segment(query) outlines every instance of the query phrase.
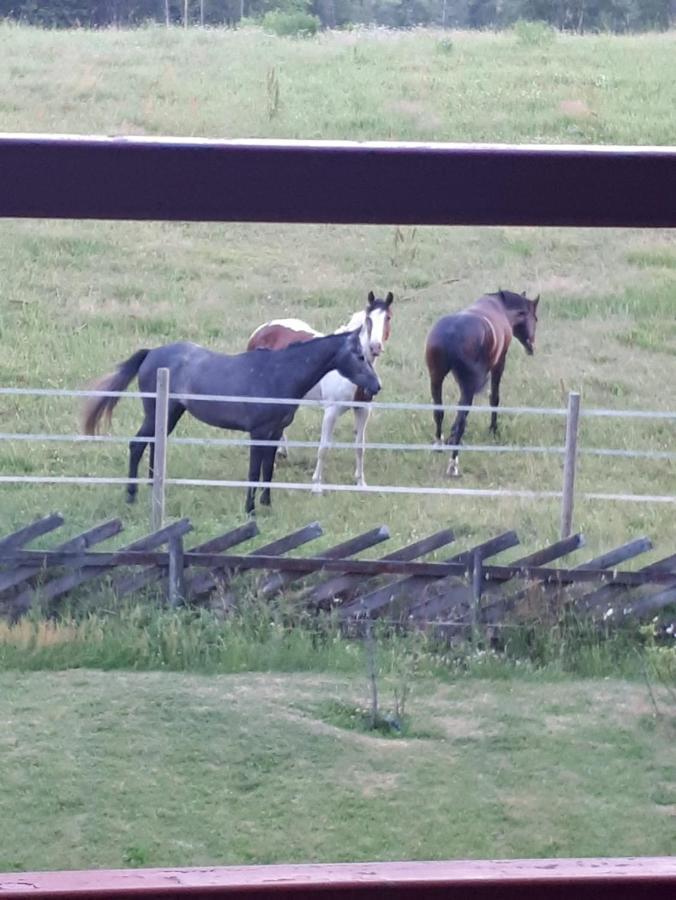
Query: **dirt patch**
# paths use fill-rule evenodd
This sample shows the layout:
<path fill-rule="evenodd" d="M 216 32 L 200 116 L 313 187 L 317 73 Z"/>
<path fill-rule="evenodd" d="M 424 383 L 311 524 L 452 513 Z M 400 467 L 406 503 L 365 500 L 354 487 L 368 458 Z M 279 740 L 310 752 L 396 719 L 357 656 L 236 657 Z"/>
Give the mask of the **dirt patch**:
<path fill-rule="evenodd" d="M 589 107 L 585 101 L 581 99 L 569 99 L 559 102 L 559 111 L 565 116 L 569 118 L 580 119 L 586 119 L 597 115 Z"/>
<path fill-rule="evenodd" d="M 346 772 L 346 782 L 358 790 L 365 798 L 371 798 L 395 791 L 398 786 L 400 776 L 396 773 L 366 771 L 353 767 Z"/>
<path fill-rule="evenodd" d="M 389 103 L 387 106 L 388 110 L 394 114 L 410 120 L 420 129 L 435 129 L 440 128 L 443 124 L 441 117 L 427 107 L 424 103 L 415 100 L 401 99 Z"/>

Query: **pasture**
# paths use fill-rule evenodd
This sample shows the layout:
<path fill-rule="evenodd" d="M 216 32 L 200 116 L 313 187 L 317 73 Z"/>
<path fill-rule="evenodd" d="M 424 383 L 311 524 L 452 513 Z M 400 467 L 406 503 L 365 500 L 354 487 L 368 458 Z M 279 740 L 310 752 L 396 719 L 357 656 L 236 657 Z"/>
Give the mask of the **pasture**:
<path fill-rule="evenodd" d="M 323 331 L 337 327 L 365 302 L 368 290 L 395 292 L 393 334 L 379 365 L 383 400 L 430 401 L 423 351 L 424 336 L 438 316 L 465 306 L 483 292 L 502 287 L 542 294 L 536 355 L 529 359 L 516 344 L 510 352 L 502 387 L 503 404 L 562 406 L 570 388 L 582 391 L 583 405 L 635 409 L 674 407 L 669 385 L 676 346 L 674 307 L 676 249 L 672 233 L 622 230 L 420 228 L 6 221 L 0 223 L 2 385 L 69 388 L 85 385 L 139 348 L 185 338 L 228 352 L 241 350 L 254 327 L 272 316 L 299 316 Z M 310 42 L 273 38 L 256 31 L 41 32 L 5 24 L 0 27 L 0 74 L 11 89 L 2 101 L 1 130 L 246 136 L 661 143 L 673 133 L 674 84 L 667 76 L 675 36 L 558 38 L 549 48 L 522 47 L 515 35 L 362 32 L 328 34 Z M 360 527 L 387 522 L 401 542 L 440 525 L 453 525 L 462 540 L 516 525 L 525 545 L 557 536 L 557 502 L 345 494 L 316 497 L 276 490 L 271 512 L 260 516 L 265 539 L 318 517 L 336 539 Z M 2 525 L 9 528 L 51 508 L 66 511 L 75 529 L 117 511 L 139 532 L 147 529 L 147 490 L 134 510 L 125 509 L 122 487 L 3 487 Z M 2 473 L 125 475 L 126 445 L 1 442 Z M 670 506 L 578 504 L 575 523 L 595 549 L 643 532 L 653 535 L 666 553 L 676 542 Z M 559 489 L 561 464 L 558 456 L 466 453 L 461 487 Z M 582 457 L 579 490 L 669 493 L 673 489 L 674 462 Z M 433 453 L 366 451 L 366 479 L 369 484 L 444 485 L 444 460 Z M 75 400 L 2 397 L 3 431 L 73 433 L 78 425 Z M 206 532 L 243 519 L 243 490 L 169 489 L 168 516 L 187 515 Z M 673 422 L 604 420 L 583 422 L 582 447 L 673 449 Z M 170 448 L 169 476 L 242 478 L 248 469 L 245 449 Z M 369 425 L 368 440 L 432 443 L 432 414 L 377 412 Z M 504 415 L 500 442 L 547 446 L 562 443 L 563 423 L 559 419 Z M 277 480 L 310 481 L 315 452 L 302 448 L 277 467 Z M 353 452 L 342 450 L 328 455 L 325 481 L 352 482 Z M 317 440 L 321 416 L 317 411 L 301 411 L 289 433 L 291 439 Z M 116 414 L 114 434 L 131 434 L 141 422 L 139 401 L 126 400 Z M 466 443 L 488 443 L 487 415 L 470 415 Z M 185 419 L 177 434 L 224 436 Z M 351 440 L 351 417 L 342 417 L 335 439 Z M 458 398 L 450 383 L 447 400 Z"/>

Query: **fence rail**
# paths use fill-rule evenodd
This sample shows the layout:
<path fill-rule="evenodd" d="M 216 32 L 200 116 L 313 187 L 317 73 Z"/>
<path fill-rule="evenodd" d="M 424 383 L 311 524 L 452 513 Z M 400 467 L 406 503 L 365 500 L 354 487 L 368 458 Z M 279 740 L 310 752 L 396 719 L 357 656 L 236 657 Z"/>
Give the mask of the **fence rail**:
<path fill-rule="evenodd" d="M 167 457 L 169 445 L 187 446 L 244 447 L 280 445 L 277 441 L 242 438 L 179 438 L 166 435 L 166 413 L 168 399 L 197 400 L 215 402 L 241 402 L 309 406 L 322 409 L 326 405 L 323 401 L 272 397 L 239 397 L 231 395 L 198 395 L 171 393 L 167 370 L 160 369 L 156 393 L 17 388 L 0 388 L 1 395 L 65 397 L 143 397 L 156 399 L 156 432 L 159 437 L 141 438 L 132 436 L 19 433 L 0 432 L 0 441 L 96 443 L 129 443 L 137 441 L 155 444 L 156 459 L 153 479 L 95 476 L 37 475 L 1 475 L 0 484 L 57 484 L 108 485 L 130 483 L 152 486 L 151 521 L 152 528 L 160 528 L 164 519 L 166 486 L 239 488 L 270 487 L 294 491 L 310 491 L 318 489 L 310 482 L 253 482 L 242 479 L 177 478 L 167 475 Z M 579 424 L 581 418 L 608 417 L 667 420 L 676 419 L 676 411 L 581 409 L 579 394 L 572 392 L 567 408 L 509 407 L 442 405 L 415 403 L 373 403 L 341 402 L 345 406 L 374 406 L 382 410 L 410 410 L 431 412 L 440 408 L 449 411 L 471 408 L 475 412 L 493 412 L 565 417 L 565 442 L 560 446 L 487 445 L 466 444 L 459 445 L 464 452 L 536 454 L 563 457 L 562 490 L 530 490 L 510 488 L 469 488 L 433 486 L 322 484 L 321 491 L 468 497 L 510 497 L 526 500 L 561 500 L 561 538 L 572 534 L 578 460 L 581 455 L 676 461 L 676 452 L 671 451 L 584 447 L 579 446 Z M 578 493 L 577 498 L 588 501 L 676 504 L 676 495 L 587 492 Z M 431 452 L 432 447 L 425 443 L 363 442 L 363 449 L 399 452 Z M 289 440 L 288 447 L 319 448 L 322 442 Z M 332 441 L 325 446 L 331 449 L 354 449 L 356 443 Z M 458 445 L 448 444 L 441 448 L 442 453 L 452 452 Z"/>

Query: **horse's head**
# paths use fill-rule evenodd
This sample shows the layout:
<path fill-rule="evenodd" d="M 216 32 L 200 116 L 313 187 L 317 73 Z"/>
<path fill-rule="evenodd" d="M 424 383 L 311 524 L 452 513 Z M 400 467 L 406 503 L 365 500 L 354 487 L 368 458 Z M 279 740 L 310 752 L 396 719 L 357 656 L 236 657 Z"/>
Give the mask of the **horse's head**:
<path fill-rule="evenodd" d="M 369 329 L 367 335 L 367 347 L 372 359 L 377 358 L 382 352 L 391 332 L 391 325 L 393 296 L 392 292 L 388 292 L 385 299 L 376 298 L 371 290 L 368 295 L 368 300 L 365 313 L 365 326 Z"/>
<path fill-rule="evenodd" d="M 340 374 L 372 396 L 378 393 L 381 388 L 380 381 L 365 353 L 361 337 L 362 327 L 345 333 L 345 339 L 338 353 L 336 361 L 336 368 Z"/>
<path fill-rule="evenodd" d="M 500 295 L 511 323 L 513 334 L 524 347 L 529 355 L 534 354 L 535 335 L 538 318 L 537 309 L 540 298 L 539 294 L 534 300 L 527 298 L 525 290 L 521 295 L 506 291 L 500 291 Z"/>

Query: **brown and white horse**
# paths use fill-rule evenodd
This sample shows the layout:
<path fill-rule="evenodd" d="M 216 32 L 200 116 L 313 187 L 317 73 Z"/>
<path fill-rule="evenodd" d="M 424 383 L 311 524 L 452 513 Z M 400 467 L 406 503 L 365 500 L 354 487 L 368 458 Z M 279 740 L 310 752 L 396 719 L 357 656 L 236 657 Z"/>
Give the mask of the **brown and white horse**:
<path fill-rule="evenodd" d="M 350 407 L 337 403 L 353 400 L 369 402 L 372 396 L 358 388 L 335 369 L 323 377 L 305 396 L 309 399 L 321 400 L 324 404 L 324 415 L 316 467 L 312 479 L 314 492 L 321 493 L 325 455 L 332 438 L 337 419 Z M 384 300 L 369 292 L 366 308 L 354 314 L 348 323 L 335 330 L 335 334 L 361 327 L 362 346 L 365 357 L 373 366 L 382 352 L 391 332 L 393 294 L 389 292 Z M 265 323 L 255 330 L 249 339 L 246 350 L 261 349 L 280 350 L 294 343 L 310 340 L 322 334 L 300 319 L 278 319 Z M 370 412 L 369 407 L 353 407 L 355 420 L 356 482 L 358 486 L 365 486 L 364 471 L 364 447 L 366 427 Z M 286 448 L 280 447 L 280 452 L 286 456 Z"/>
<path fill-rule="evenodd" d="M 484 295 L 468 308 L 456 314 L 443 317 L 432 327 L 426 342 L 425 355 L 430 377 L 433 404 L 442 405 L 442 382 L 451 371 L 461 391 L 459 405 L 471 406 L 476 393 L 483 389 L 490 373 L 491 379 L 490 405 L 496 408 L 499 404 L 499 388 L 510 343 L 513 336 L 523 345 L 529 355 L 533 355 L 539 296 L 531 301 L 525 295 L 507 291 Z M 448 466 L 447 475 L 457 477 L 459 473 L 457 445 L 462 441 L 469 410 L 459 410 L 446 443 L 456 445 Z M 443 444 L 442 427 L 444 412 L 441 408 L 434 411 L 437 448 Z M 497 410 L 492 410 L 490 428 L 492 433 L 497 433 Z"/>

